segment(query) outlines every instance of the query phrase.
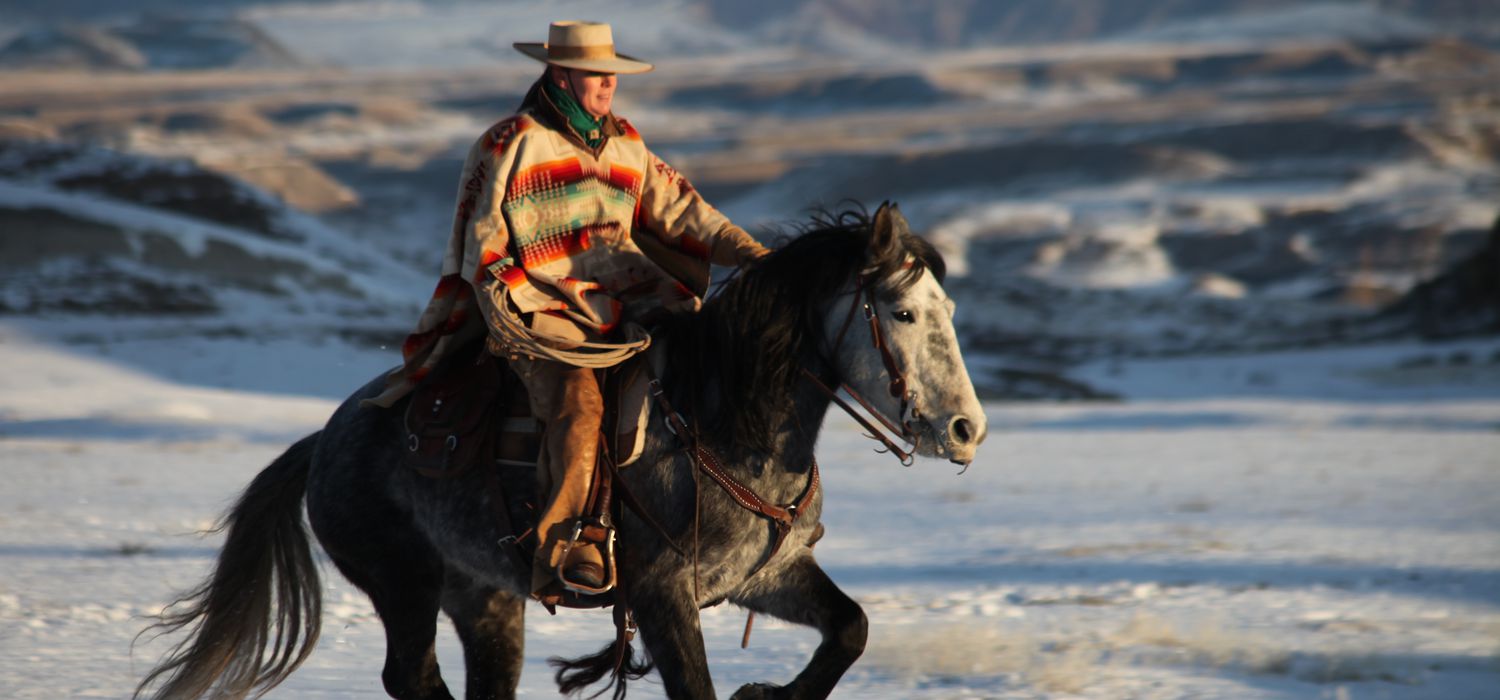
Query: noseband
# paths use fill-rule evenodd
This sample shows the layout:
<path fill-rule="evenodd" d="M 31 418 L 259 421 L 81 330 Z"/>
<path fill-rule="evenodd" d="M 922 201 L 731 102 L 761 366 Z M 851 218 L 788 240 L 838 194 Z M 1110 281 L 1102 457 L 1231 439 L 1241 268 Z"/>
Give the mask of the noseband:
<path fill-rule="evenodd" d="M 911 447 L 904 449 L 893 439 L 861 415 L 813 373 L 804 367 L 802 371 L 803 376 L 855 420 L 867 431 L 866 436 L 882 443 L 887 451 L 896 456 L 903 466 L 910 466 L 914 460 L 914 455 L 920 444 L 920 436 L 906 419 L 908 409 L 917 396 L 916 390 L 908 390 L 905 376 L 896 362 L 882 328 L 876 310 L 873 288 L 866 285 L 864 276 L 857 276 L 849 310 L 836 338 L 832 355 L 836 358 L 858 309 L 862 306 L 864 316 L 869 325 L 872 344 L 880 353 L 883 364 L 890 379 L 888 390 L 891 397 L 899 401 L 898 424 L 889 419 L 846 382 L 838 386 L 853 399 L 888 432 L 897 435 Z M 912 408 L 911 413 L 914 420 L 921 420 L 919 412 Z"/>

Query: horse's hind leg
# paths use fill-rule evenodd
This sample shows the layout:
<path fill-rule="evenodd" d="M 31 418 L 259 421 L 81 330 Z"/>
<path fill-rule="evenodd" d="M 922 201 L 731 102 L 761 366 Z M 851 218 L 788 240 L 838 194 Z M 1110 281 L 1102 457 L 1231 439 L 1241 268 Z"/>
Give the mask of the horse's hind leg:
<path fill-rule="evenodd" d="M 364 566 L 353 566 L 330 551 L 331 558 L 345 576 L 369 596 L 383 624 L 386 635 L 386 657 L 382 678 L 386 693 L 399 700 L 454 700 L 441 677 L 435 651 L 436 624 L 443 581 L 441 564 L 429 557 L 401 557 L 397 552 L 413 550 L 392 547 L 379 553 L 367 552 L 360 560 Z"/>
<path fill-rule="evenodd" d="M 462 573 L 449 569 L 442 598 L 442 608 L 452 620 L 463 647 L 466 667 L 466 700 L 500 700 L 514 698 L 522 669 L 524 645 L 524 599 L 514 593 L 478 584 Z"/>
<path fill-rule="evenodd" d="M 822 641 L 806 668 L 788 685 L 780 688 L 767 684 L 745 685 L 734 694 L 733 699 L 769 698 L 825 698 L 864 650 L 867 634 L 867 619 L 860 606 L 838 588 L 808 553 L 800 557 L 784 570 L 761 576 L 729 599 L 737 605 L 791 622 L 817 628 L 822 634 Z"/>

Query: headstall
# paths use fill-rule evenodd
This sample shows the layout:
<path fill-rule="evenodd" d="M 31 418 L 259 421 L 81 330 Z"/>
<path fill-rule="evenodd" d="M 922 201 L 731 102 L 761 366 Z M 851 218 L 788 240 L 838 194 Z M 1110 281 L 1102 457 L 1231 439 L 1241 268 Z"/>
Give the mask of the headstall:
<path fill-rule="evenodd" d="M 882 328 L 876 308 L 873 289 L 865 284 L 864 276 L 858 276 L 849 309 L 834 343 L 832 357 L 836 358 L 858 309 L 862 309 L 870 330 L 872 344 L 880 352 L 883 364 L 890 379 L 888 390 L 891 397 L 900 402 L 896 423 L 888 418 L 845 381 L 838 387 L 856 401 L 886 432 L 882 431 L 860 414 L 833 389 L 804 367 L 802 371 L 803 376 L 865 429 L 867 437 L 881 442 L 885 449 L 878 451 L 889 452 L 897 457 L 903 466 L 910 466 L 920 445 L 920 434 L 912 428 L 912 421 L 921 421 L 922 415 L 910 405 L 915 402 L 917 391 L 907 389 L 906 378 L 896 361 Z M 903 449 L 885 432 L 897 435 L 911 446 Z M 911 421 L 906 419 L 910 407 Z"/>

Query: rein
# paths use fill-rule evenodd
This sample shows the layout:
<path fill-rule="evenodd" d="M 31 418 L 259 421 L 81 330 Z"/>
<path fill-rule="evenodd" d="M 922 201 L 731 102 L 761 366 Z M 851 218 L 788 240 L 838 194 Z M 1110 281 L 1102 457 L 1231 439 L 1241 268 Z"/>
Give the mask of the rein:
<path fill-rule="evenodd" d="M 866 432 L 864 436 L 882 443 L 885 449 L 876 451 L 893 453 L 903 466 L 911 466 L 919 437 L 914 437 L 907 426 L 896 426 L 846 383 L 839 386 L 854 399 L 889 432 L 900 434 L 903 440 L 910 437 L 911 449 L 903 449 L 891 438 L 874 425 L 814 374 L 803 368 L 803 377 L 859 424 Z"/>

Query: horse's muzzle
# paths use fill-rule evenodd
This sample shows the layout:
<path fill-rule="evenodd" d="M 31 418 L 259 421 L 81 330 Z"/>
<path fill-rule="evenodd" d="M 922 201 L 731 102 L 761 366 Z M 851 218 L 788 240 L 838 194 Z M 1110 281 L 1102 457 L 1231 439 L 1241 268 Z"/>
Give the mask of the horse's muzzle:
<path fill-rule="evenodd" d="M 966 466 L 971 462 L 979 444 L 983 442 L 987 434 L 987 421 L 981 416 L 976 420 L 961 414 L 951 418 L 946 426 L 944 446 L 951 462 Z"/>

